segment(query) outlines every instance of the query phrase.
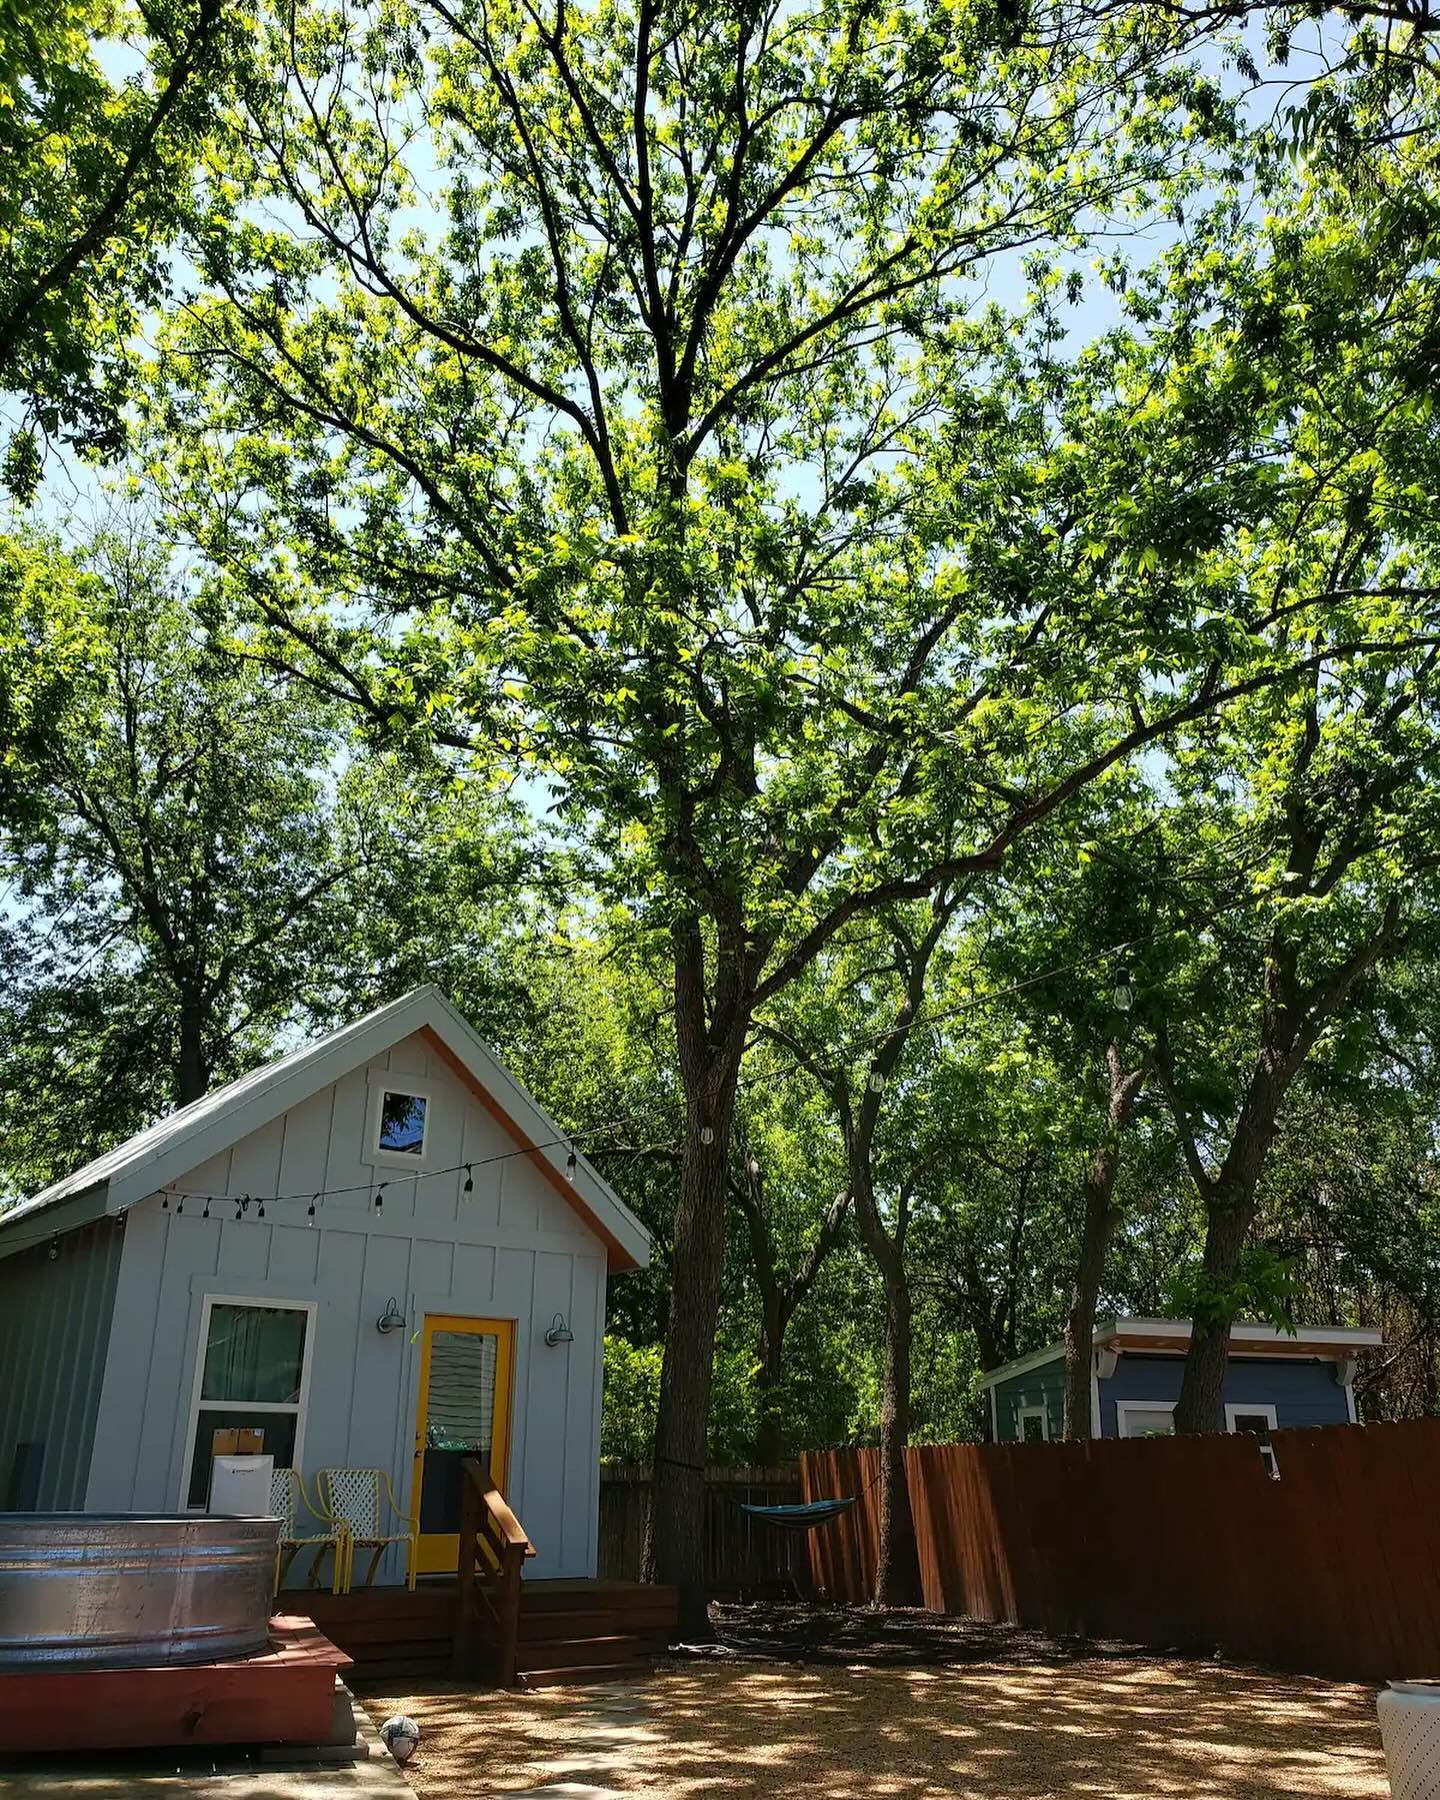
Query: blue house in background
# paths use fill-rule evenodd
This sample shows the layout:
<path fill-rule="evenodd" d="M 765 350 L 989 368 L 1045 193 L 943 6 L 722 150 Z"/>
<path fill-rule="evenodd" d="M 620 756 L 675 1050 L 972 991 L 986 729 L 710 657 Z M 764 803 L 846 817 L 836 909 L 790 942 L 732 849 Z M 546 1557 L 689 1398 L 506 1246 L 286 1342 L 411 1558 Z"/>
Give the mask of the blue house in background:
<path fill-rule="evenodd" d="M 1368 1328 L 1300 1327 L 1293 1335 L 1265 1325 L 1241 1323 L 1232 1326 L 1219 1429 L 1267 1436 L 1271 1430 L 1356 1422 L 1353 1381 L 1359 1353 L 1381 1346 L 1382 1333 Z M 1091 1384 L 1091 1435 L 1109 1438 L 1171 1434 L 1191 1328 L 1188 1320 L 1118 1317 L 1096 1326 Z M 992 1370 L 980 1383 L 987 1392 L 991 1441 L 1050 1441 L 1062 1434 L 1064 1351 L 1059 1343 Z"/>

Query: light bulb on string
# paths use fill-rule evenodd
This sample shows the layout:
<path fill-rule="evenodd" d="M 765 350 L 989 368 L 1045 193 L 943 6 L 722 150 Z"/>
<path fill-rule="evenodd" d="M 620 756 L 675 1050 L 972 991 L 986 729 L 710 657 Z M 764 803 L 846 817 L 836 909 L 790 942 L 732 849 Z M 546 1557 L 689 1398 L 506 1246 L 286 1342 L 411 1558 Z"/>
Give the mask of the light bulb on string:
<path fill-rule="evenodd" d="M 473 1171 L 472 1165 L 467 1163 L 465 1166 L 466 1175 L 466 1179 L 463 1185 L 463 1192 L 467 1194 L 474 1192 Z"/>
<path fill-rule="evenodd" d="M 184 1206 L 184 1196 L 182 1195 L 178 1198 L 176 1210 L 177 1216 L 183 1216 Z"/>
<path fill-rule="evenodd" d="M 715 1133 L 713 1128 L 708 1122 L 701 1125 L 699 1136 L 702 1144 L 707 1147 L 713 1145 L 715 1138 Z"/>
<path fill-rule="evenodd" d="M 316 1212 L 316 1204 L 319 1198 L 318 1193 L 311 1198 L 307 1211 L 307 1221 L 309 1228 L 313 1229 Z"/>
<path fill-rule="evenodd" d="M 378 1216 L 383 1210 L 383 1194 L 387 1183 L 382 1183 L 375 1189 L 374 1200 L 374 1210 Z"/>
<path fill-rule="evenodd" d="M 241 1200 L 237 1197 L 234 1202 L 235 1208 L 235 1222 L 241 1222 L 243 1215 L 243 1209 Z"/>
<path fill-rule="evenodd" d="M 162 1210 L 169 1211 L 169 1197 L 168 1192 L 162 1197 Z"/>
<path fill-rule="evenodd" d="M 262 1197 L 258 1203 L 257 1216 L 262 1219 L 265 1217 L 265 1203 Z"/>
<path fill-rule="evenodd" d="M 566 1165 L 566 1180 L 573 1185 L 576 1179 L 577 1163 L 577 1155 L 572 1147 L 568 1155 Z"/>
<path fill-rule="evenodd" d="M 1122 963 L 1116 968 L 1112 996 L 1115 1009 L 1122 1014 L 1130 1012 L 1133 1006 L 1134 998 L 1128 967 Z"/>
<path fill-rule="evenodd" d="M 207 1195 L 202 1212 L 202 1219 L 209 1219 L 210 1215 L 210 1200 Z"/>
<path fill-rule="evenodd" d="M 883 1092 L 885 1085 L 885 1075 L 877 1069 L 872 1069 L 869 1074 L 867 1084 L 870 1092 L 877 1095 Z"/>
<path fill-rule="evenodd" d="M 753 1153 L 747 1158 L 746 1169 L 747 1174 L 752 1181 L 758 1180 L 761 1171 L 759 1162 Z"/>

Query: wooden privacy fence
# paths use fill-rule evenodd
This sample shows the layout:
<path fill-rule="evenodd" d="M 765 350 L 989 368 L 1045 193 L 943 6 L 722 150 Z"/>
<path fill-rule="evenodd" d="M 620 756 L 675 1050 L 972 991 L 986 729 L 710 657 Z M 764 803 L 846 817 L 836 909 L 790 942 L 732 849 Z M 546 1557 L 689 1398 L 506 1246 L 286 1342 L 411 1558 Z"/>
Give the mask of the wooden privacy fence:
<path fill-rule="evenodd" d="M 927 1606 L 946 1613 L 1021 1624 L 1061 1635 L 1124 1638 L 1160 1648 L 1226 1654 L 1293 1670 L 1361 1680 L 1440 1674 L 1440 1419 L 1397 1424 L 1284 1431 L 1272 1435 L 1279 1479 L 1269 1477 L 1255 1438 L 1237 1435 L 1097 1441 L 1091 1444 L 926 1445 L 909 1450 L 907 1467 Z M 805 1499 L 859 1494 L 858 1506 L 808 1539 L 815 1591 L 831 1600 L 868 1600 L 879 1542 L 876 1451 L 809 1452 L 800 1461 Z"/>
<path fill-rule="evenodd" d="M 809 1592 L 809 1565 L 803 1538 L 753 1519 L 739 1509 L 741 1504 L 778 1505 L 799 1503 L 801 1496 L 799 1466 L 710 1468 L 706 1472 L 705 1535 L 706 1581 L 712 1594 L 756 1598 Z M 601 1467 L 598 1574 L 606 1579 L 639 1580 L 652 1490 L 652 1474 L 648 1465 L 606 1463 Z"/>

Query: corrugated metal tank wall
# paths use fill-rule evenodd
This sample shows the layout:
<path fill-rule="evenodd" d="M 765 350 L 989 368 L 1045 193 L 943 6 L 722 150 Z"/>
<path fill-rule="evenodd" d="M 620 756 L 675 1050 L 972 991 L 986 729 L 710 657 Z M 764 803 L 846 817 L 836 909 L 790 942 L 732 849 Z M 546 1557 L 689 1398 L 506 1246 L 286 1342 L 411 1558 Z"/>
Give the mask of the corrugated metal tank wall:
<path fill-rule="evenodd" d="M 54 1260 L 47 1242 L 0 1262 L 0 1508 L 83 1509 L 124 1235 L 116 1220 L 106 1219 L 58 1238 Z"/>

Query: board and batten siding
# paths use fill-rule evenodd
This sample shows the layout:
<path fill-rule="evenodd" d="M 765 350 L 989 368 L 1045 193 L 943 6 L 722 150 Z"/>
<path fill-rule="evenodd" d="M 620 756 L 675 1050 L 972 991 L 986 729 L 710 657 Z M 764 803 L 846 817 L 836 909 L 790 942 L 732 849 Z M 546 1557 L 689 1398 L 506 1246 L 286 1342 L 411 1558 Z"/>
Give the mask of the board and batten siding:
<path fill-rule="evenodd" d="M 997 1441 L 1016 1441 L 1020 1437 L 1018 1418 L 1020 1409 L 1041 1406 L 1046 1409 L 1048 1436 L 1051 1441 L 1060 1440 L 1063 1428 L 1064 1369 L 1062 1360 L 1036 1367 L 997 1383 L 994 1390 Z"/>
<path fill-rule="evenodd" d="M 507 1496 L 535 1545 L 532 1577 L 589 1576 L 595 1568 L 606 1249 L 529 1157 L 511 1155 L 516 1141 L 418 1032 L 286 1112 L 172 1185 L 229 1200 L 203 1219 L 200 1201 L 187 1201 L 183 1216 L 153 1195 L 132 1209 L 126 1233 L 87 1500 L 92 1510 L 183 1506 L 186 1444 L 205 1296 L 315 1302 L 315 1324 L 299 1461 L 308 1486 L 321 1467 L 383 1467 L 390 1472 L 402 1504 L 409 1506 L 424 1314 L 453 1314 L 514 1320 L 515 1352 Z M 473 1193 L 463 1194 L 464 1171 L 414 1182 L 392 1164 L 376 1166 L 367 1156 L 375 1086 L 387 1077 L 416 1079 L 430 1096 L 426 1168 L 473 1162 Z M 236 1221 L 235 1198 L 331 1190 L 309 1223 L 306 1198 L 268 1204 L 262 1221 L 254 1205 Z M 543 1333 L 560 1311 L 575 1335 L 568 1346 L 546 1347 Z M 407 1328 L 380 1334 L 375 1324 L 392 1297 L 407 1316 Z M 398 1578 L 398 1558 L 390 1557 L 380 1579 Z M 372 1190 L 387 1183 L 378 1214 Z"/>
<path fill-rule="evenodd" d="M 54 1259 L 46 1242 L 0 1262 L 0 1504 L 45 1510 L 83 1509 L 124 1236 L 116 1222 L 108 1219 L 58 1238 Z M 21 1445 L 32 1446 L 24 1470 L 16 1462 Z"/>

